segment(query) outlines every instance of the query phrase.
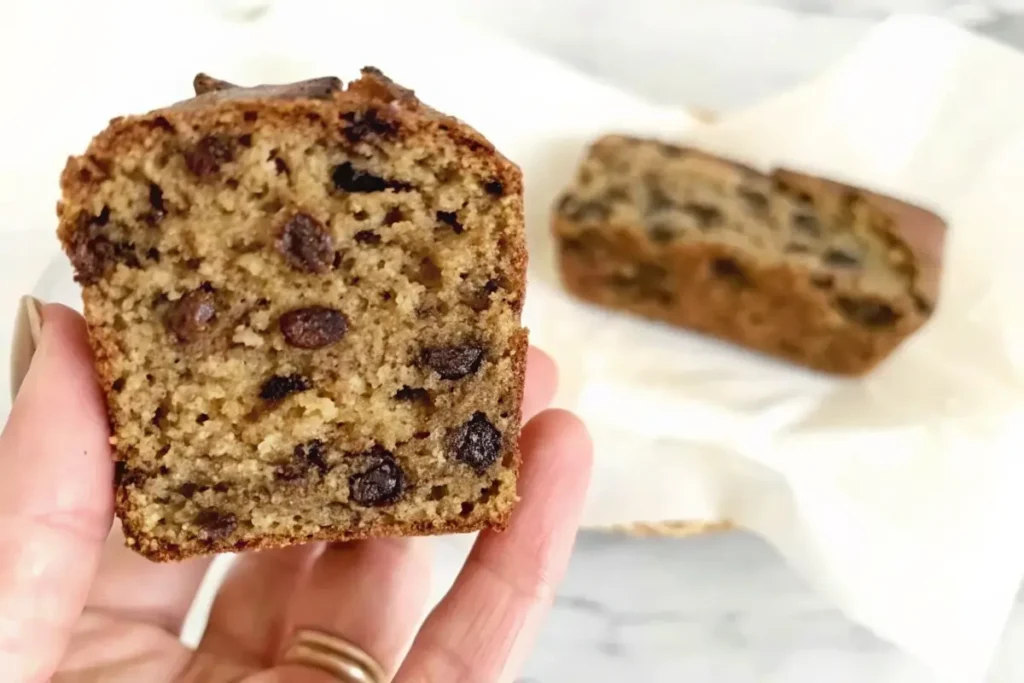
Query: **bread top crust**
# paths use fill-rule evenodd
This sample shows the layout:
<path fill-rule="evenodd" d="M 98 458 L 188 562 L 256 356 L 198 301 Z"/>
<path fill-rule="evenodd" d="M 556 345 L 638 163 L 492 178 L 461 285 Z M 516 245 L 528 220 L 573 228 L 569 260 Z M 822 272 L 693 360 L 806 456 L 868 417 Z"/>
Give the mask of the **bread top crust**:
<path fill-rule="evenodd" d="M 103 173 L 103 166 L 122 151 L 146 142 L 155 132 L 213 124 L 252 112 L 259 116 L 299 122 L 322 121 L 325 126 L 344 127 L 344 115 L 373 110 L 373 123 L 399 140 L 406 138 L 444 137 L 480 161 L 502 185 L 506 194 L 521 196 L 523 187 L 521 168 L 497 151 L 484 136 L 464 122 L 433 109 L 419 100 L 413 91 L 396 83 L 374 67 L 364 67 L 360 78 L 344 86 L 339 78 L 323 77 L 284 84 L 243 87 L 200 73 L 193 80 L 195 97 L 140 115 L 123 116 L 112 119 L 108 127 L 94 138 L 83 155 L 70 157 L 61 176 L 61 186 L 65 200 L 78 197 L 88 191 L 89 183 L 82 178 Z M 65 240 L 67 230 L 62 228 L 60 237 Z M 63 208 L 58 204 L 58 216 Z"/>

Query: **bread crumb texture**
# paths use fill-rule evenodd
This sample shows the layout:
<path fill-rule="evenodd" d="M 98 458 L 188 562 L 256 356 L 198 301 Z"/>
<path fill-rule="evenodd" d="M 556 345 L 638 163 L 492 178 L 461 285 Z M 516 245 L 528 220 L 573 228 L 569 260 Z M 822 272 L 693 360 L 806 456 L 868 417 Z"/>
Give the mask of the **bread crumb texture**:
<path fill-rule="evenodd" d="M 243 88 L 202 75 L 195 79 L 196 98 L 147 114 L 116 119 L 63 171 L 59 236 L 82 285 L 86 317 L 109 410 L 116 462 L 116 507 L 130 547 L 156 560 L 312 541 L 467 531 L 504 525 L 516 500 L 517 446 L 527 337 L 520 323 L 526 266 L 520 170 L 470 127 L 427 107 L 374 68 L 346 88 L 334 77 L 286 85 Z"/>
<path fill-rule="evenodd" d="M 945 227 L 941 219 L 928 211 L 868 191 L 786 170 L 765 173 L 691 149 L 628 136 L 610 135 L 598 140 L 586 153 L 574 181 L 555 206 L 553 223 L 562 276 L 568 290 L 585 300 L 712 335 L 816 370 L 858 376 L 872 369 L 930 317 L 937 301 Z"/>

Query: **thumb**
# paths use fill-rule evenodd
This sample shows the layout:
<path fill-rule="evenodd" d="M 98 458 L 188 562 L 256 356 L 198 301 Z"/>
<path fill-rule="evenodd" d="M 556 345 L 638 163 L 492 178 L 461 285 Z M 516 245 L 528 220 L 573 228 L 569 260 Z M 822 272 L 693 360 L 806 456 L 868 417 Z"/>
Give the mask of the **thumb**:
<path fill-rule="evenodd" d="M 45 682 L 55 670 L 75 622 L 83 608 L 112 519 L 113 497 L 109 431 L 104 403 L 95 379 L 85 323 L 80 315 L 65 307 L 53 304 L 43 308 L 34 299 L 24 298 L 15 343 L 16 352 L 35 349 L 0 440 L 0 681 Z"/>

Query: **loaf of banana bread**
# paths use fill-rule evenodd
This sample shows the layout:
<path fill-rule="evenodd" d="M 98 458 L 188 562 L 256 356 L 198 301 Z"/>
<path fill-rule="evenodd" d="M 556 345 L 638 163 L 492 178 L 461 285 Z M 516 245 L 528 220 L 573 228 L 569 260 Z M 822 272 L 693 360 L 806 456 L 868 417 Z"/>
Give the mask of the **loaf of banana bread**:
<path fill-rule="evenodd" d="M 708 334 L 824 372 L 857 376 L 870 370 L 927 321 L 936 306 L 946 225 L 933 213 L 878 194 L 783 169 L 765 174 L 731 161 L 654 140 L 609 135 L 594 143 L 584 157 L 574 181 L 555 206 L 553 225 L 563 280 L 568 290 L 582 299 Z"/>
<path fill-rule="evenodd" d="M 63 171 L 59 236 L 80 281 L 100 379 L 108 400 L 116 465 L 116 506 L 129 546 L 156 560 L 312 541 L 467 531 L 504 525 L 516 500 L 517 445 L 527 337 L 520 323 L 526 268 L 521 172 L 476 131 L 431 109 L 373 68 L 345 88 L 337 78 L 323 78 L 286 85 L 243 88 L 202 75 L 195 79 L 195 98 L 147 114 L 116 119 Z"/>

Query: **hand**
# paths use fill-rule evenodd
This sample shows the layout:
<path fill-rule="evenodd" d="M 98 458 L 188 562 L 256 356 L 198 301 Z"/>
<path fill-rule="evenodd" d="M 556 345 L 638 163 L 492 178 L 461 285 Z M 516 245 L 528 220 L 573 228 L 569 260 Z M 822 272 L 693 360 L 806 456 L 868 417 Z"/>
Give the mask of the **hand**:
<path fill-rule="evenodd" d="M 84 320 L 66 307 L 50 305 L 41 310 L 41 335 L 0 442 L 0 680 L 12 683 L 163 682 L 330 683 L 338 680 L 315 669 L 276 665 L 284 641 L 296 626 L 314 627 L 352 641 L 377 660 L 396 683 L 483 683 L 511 681 L 521 666 L 568 561 L 589 476 L 591 447 L 583 425 L 568 412 L 542 411 L 555 391 L 555 367 L 550 359 L 531 348 L 523 416 L 532 416 L 522 431 L 521 500 L 505 533 L 481 532 L 453 588 L 419 628 L 429 588 L 429 541 L 425 539 L 386 539 L 327 545 L 317 544 L 238 556 L 216 598 L 205 635 L 195 652 L 179 643 L 179 631 L 210 560 L 206 557 L 177 564 L 153 564 L 126 549 L 113 523 L 112 468 L 106 412 L 93 373 Z"/>

